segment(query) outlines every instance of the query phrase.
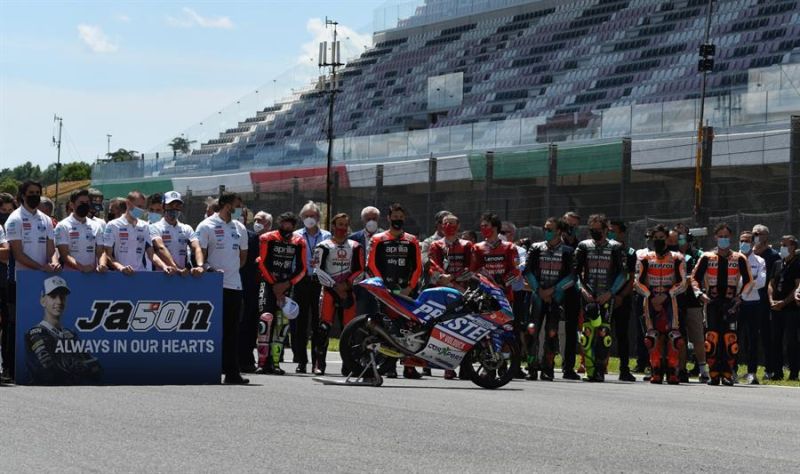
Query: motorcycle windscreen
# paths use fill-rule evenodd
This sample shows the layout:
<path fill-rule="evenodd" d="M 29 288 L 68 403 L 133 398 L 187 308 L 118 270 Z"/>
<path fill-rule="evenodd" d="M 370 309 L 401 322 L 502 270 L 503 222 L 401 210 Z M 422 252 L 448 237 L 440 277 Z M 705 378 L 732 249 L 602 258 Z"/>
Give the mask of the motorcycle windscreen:
<path fill-rule="evenodd" d="M 513 320 L 513 310 L 502 288 L 499 287 L 492 283 L 489 279 L 482 275 L 479 275 L 479 278 L 481 291 L 490 295 L 499 303 L 501 311 Z"/>

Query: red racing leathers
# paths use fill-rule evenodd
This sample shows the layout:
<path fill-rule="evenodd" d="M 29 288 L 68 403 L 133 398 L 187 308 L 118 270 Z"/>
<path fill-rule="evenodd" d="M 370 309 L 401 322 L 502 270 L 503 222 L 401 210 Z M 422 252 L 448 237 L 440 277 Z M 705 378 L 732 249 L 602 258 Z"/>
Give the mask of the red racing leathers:
<path fill-rule="evenodd" d="M 652 369 L 651 383 L 661 384 L 663 378 L 662 359 L 666 355 L 668 370 L 667 376 L 670 384 L 679 384 L 678 369 L 680 349 L 684 343 L 679 330 L 679 316 L 677 296 L 686 290 L 687 282 L 684 256 L 678 252 L 667 251 L 662 256 L 653 250 L 640 257 L 637 263 L 634 289 L 643 296 L 643 315 L 646 334 L 644 342 L 649 352 Z M 654 299 L 663 300 L 656 308 Z"/>
<path fill-rule="evenodd" d="M 479 243 L 474 246 L 473 257 L 470 266 L 470 271 L 477 273 L 479 272 L 493 280 L 499 286 L 505 289 L 509 302 L 513 302 L 513 292 L 510 285 L 515 279 L 520 278 L 521 274 L 517 266 L 517 261 L 519 257 L 518 253 L 513 243 L 509 242 L 505 242 L 498 239 L 492 243 L 485 241 Z"/>
<path fill-rule="evenodd" d="M 432 243 L 429 248 L 429 265 L 428 274 L 431 284 L 437 286 L 441 286 L 440 282 L 442 275 L 451 275 L 451 281 L 446 285 L 460 290 L 464 290 L 466 286 L 454 281 L 459 277 L 469 272 L 473 251 L 473 244 L 469 241 L 460 239 L 456 239 L 450 242 L 443 238 Z"/>

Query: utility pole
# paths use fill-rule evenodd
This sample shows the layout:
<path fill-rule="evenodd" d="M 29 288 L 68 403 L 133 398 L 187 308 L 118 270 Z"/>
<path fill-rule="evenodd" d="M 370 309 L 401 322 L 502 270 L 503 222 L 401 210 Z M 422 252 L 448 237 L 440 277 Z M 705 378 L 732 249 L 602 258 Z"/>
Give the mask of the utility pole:
<path fill-rule="evenodd" d="M 330 67 L 330 79 L 328 91 L 329 97 L 328 123 L 327 134 L 328 145 L 326 173 L 326 200 L 327 204 L 326 223 L 327 229 L 331 229 L 331 219 L 334 212 L 334 206 L 332 200 L 332 191 L 333 181 L 332 170 L 333 154 L 334 132 L 334 110 L 335 96 L 337 92 L 337 68 L 343 66 L 340 60 L 340 45 L 337 39 L 337 22 L 326 17 L 325 22 L 326 27 L 333 26 L 333 40 L 331 44 L 331 54 L 330 63 L 328 60 L 328 42 L 321 42 L 319 46 L 319 57 L 318 66 L 321 68 L 326 67 Z"/>
<path fill-rule="evenodd" d="M 699 52 L 700 59 L 698 65 L 698 71 L 703 74 L 700 101 L 700 111 L 699 118 L 696 151 L 696 156 L 694 202 L 694 214 L 695 222 L 698 226 L 701 216 L 702 200 L 704 181 L 703 183 L 702 161 L 704 145 L 704 109 L 708 72 L 713 70 L 715 50 L 715 46 L 709 42 L 712 15 L 713 13 L 713 0 L 709 0 L 706 21 L 704 43 L 700 45 Z"/>
<path fill-rule="evenodd" d="M 58 123 L 58 137 L 57 142 L 54 136 L 53 139 L 53 143 L 57 148 L 57 155 L 56 172 L 55 187 L 54 210 L 54 214 L 58 215 L 59 210 L 58 206 L 59 188 L 59 177 L 61 164 L 60 162 L 61 148 L 62 138 L 63 118 L 54 115 L 54 121 Z"/>
<path fill-rule="evenodd" d="M 110 141 L 112 136 L 111 134 L 107 134 L 107 157 L 111 156 L 110 155 Z"/>

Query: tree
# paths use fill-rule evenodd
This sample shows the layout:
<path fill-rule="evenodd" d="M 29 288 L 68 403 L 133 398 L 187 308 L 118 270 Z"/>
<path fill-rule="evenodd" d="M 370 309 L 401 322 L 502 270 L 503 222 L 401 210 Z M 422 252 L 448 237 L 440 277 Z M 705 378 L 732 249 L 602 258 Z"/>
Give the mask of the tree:
<path fill-rule="evenodd" d="M 16 167 L 11 170 L 11 174 L 14 179 L 20 182 L 28 180 L 33 180 L 37 181 L 41 180 L 42 174 L 41 167 L 40 169 L 39 165 L 34 166 L 29 160 L 23 164 Z"/>
<path fill-rule="evenodd" d="M 123 148 L 119 148 L 117 151 L 108 153 L 106 154 L 111 162 L 119 162 L 139 160 L 140 159 L 139 152 L 134 150 L 127 150 Z"/>
<path fill-rule="evenodd" d="M 0 192 L 10 193 L 12 196 L 16 196 L 18 191 L 18 186 L 20 183 L 16 181 L 12 176 L 7 176 L 0 179 Z"/>
<path fill-rule="evenodd" d="M 173 151 L 174 157 L 178 153 L 186 154 L 190 152 L 192 144 L 196 143 L 196 140 L 192 140 L 190 141 L 183 137 L 176 137 L 170 142 L 169 146 Z"/>
<path fill-rule="evenodd" d="M 79 181 L 89 179 L 91 178 L 91 167 L 88 163 L 82 162 L 72 162 L 70 163 L 62 164 L 58 178 L 60 182 Z M 42 173 L 41 180 L 45 185 L 50 185 L 56 183 L 56 164 L 54 163 L 48 166 Z"/>

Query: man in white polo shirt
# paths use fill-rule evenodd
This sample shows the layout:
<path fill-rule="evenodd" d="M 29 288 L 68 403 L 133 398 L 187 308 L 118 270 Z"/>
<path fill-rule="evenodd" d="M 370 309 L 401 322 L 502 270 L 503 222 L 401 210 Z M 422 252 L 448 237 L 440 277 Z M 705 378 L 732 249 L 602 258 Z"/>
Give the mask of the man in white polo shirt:
<path fill-rule="evenodd" d="M 238 346 L 239 318 L 243 299 L 241 278 L 239 270 L 246 262 L 248 246 L 248 237 L 245 227 L 239 220 L 242 210 L 242 201 L 238 194 L 231 192 L 223 192 L 218 201 L 219 211 L 202 221 L 197 227 L 192 240 L 196 240 L 202 250 L 197 262 L 199 266 L 207 270 L 223 271 L 223 307 L 222 366 L 226 384 L 248 384 L 249 380 L 241 377 L 238 364 Z"/>
<path fill-rule="evenodd" d="M 51 219 L 37 209 L 41 199 L 42 186 L 39 182 L 27 181 L 20 185 L 18 199 L 22 204 L 19 208 L 12 212 L 6 223 L 6 237 L 10 244 L 16 264 L 16 270 L 40 270 L 48 272 L 60 271 L 61 267 L 55 255 L 54 232 Z"/>
<path fill-rule="evenodd" d="M 55 229 L 55 240 L 61 260 L 66 270 L 78 271 L 88 273 L 97 271 L 105 272 L 107 267 L 99 265 L 98 262 L 103 252 L 102 240 L 103 236 L 103 228 L 100 223 L 89 216 L 91 207 L 88 189 L 73 191 L 70 196 L 73 212 L 59 223 Z"/>
<path fill-rule="evenodd" d="M 202 255 L 202 251 L 197 240 L 191 240 L 194 230 L 187 224 L 180 222 L 183 205 L 181 194 L 176 191 L 169 191 L 163 195 L 163 217 L 158 221 L 150 225 L 150 234 L 154 250 L 163 261 L 178 271 L 182 275 L 189 273 L 188 249 L 190 245 L 196 261 L 198 260 L 198 252 Z"/>
<path fill-rule="evenodd" d="M 123 215 L 107 223 L 103 236 L 104 252 L 100 260 L 100 265 L 119 271 L 127 275 L 142 271 L 147 271 L 144 259 L 146 253 L 154 265 L 169 274 L 174 273 L 175 269 L 164 263 L 153 251 L 151 244 L 149 225 L 139 218 L 145 213 L 142 207 L 145 202 L 144 195 L 139 191 L 133 191 L 128 194 L 124 207 L 125 211 Z"/>

